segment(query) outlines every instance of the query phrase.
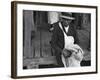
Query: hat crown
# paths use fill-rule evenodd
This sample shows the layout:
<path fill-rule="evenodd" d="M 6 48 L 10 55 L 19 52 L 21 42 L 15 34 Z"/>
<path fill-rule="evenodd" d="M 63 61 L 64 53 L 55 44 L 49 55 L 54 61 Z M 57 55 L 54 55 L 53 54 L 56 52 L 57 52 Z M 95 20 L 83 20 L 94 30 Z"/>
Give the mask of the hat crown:
<path fill-rule="evenodd" d="M 72 13 L 68 12 L 70 13 L 66 12 L 62 12 L 60 16 L 60 17 L 65 19 L 74 20 L 76 18 L 72 17 Z"/>
<path fill-rule="evenodd" d="M 72 17 L 72 13 L 62 12 L 62 16 Z"/>

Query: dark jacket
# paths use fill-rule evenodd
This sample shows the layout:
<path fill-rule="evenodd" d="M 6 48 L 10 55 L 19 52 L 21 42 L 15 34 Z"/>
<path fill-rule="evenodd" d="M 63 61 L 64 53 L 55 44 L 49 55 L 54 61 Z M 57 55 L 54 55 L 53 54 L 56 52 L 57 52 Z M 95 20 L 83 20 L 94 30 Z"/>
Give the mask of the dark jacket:
<path fill-rule="evenodd" d="M 65 40 L 64 42 L 64 34 L 60 27 L 59 28 L 59 23 L 58 22 L 53 25 L 54 28 L 51 41 L 51 45 L 54 50 L 55 50 L 55 54 L 59 54 L 60 56 L 59 52 L 60 54 L 61 52 L 64 47 L 65 42 L 64 44 Z M 75 27 L 73 25 L 69 25 L 69 27 L 67 35 L 69 36 L 73 36 L 74 37 L 74 41 L 76 41 L 73 43 L 78 44 L 79 44 L 79 41 Z"/>

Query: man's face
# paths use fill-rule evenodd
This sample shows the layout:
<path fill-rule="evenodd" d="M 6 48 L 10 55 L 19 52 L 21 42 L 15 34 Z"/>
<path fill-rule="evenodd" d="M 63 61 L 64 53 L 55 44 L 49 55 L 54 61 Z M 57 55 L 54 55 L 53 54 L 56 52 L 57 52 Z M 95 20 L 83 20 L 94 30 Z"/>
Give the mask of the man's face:
<path fill-rule="evenodd" d="M 66 27 L 70 24 L 72 20 L 68 19 L 66 19 L 62 18 L 62 25 Z"/>

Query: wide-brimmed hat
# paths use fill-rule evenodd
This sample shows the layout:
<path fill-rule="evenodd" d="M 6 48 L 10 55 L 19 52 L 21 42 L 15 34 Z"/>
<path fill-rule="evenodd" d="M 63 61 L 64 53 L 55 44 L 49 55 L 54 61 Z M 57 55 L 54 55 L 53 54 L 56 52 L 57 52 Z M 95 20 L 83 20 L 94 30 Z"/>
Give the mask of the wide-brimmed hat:
<path fill-rule="evenodd" d="M 72 13 L 64 12 L 63 11 L 60 15 L 61 18 L 72 20 L 76 20 L 74 19 L 76 18 L 72 17 Z"/>

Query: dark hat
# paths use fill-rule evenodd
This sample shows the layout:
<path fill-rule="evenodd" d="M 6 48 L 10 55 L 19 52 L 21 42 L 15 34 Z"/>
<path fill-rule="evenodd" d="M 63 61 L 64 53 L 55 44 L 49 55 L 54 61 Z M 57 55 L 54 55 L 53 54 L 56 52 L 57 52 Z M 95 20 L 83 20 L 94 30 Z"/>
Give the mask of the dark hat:
<path fill-rule="evenodd" d="M 62 12 L 60 16 L 60 17 L 65 19 L 74 20 L 76 18 L 72 17 L 72 13 L 64 12 Z"/>

